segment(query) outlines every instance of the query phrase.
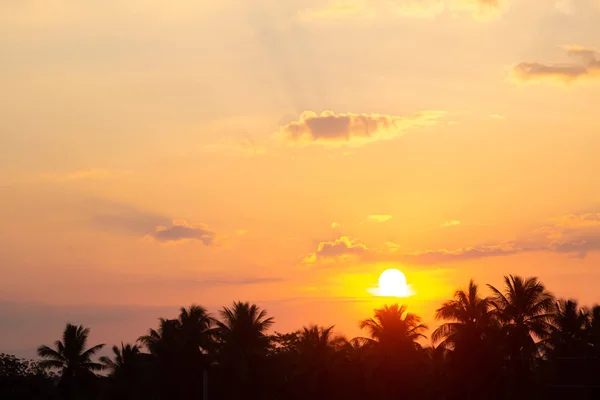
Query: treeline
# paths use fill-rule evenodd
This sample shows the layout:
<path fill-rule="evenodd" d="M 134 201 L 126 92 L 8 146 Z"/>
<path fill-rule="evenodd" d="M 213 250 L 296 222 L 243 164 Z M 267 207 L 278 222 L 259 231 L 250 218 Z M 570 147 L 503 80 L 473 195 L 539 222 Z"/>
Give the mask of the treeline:
<path fill-rule="evenodd" d="M 188 400 L 263 399 L 317 400 L 326 399 L 600 399 L 600 307 L 582 308 L 574 300 L 556 300 L 538 279 L 507 276 L 501 289 L 488 285 L 492 295 L 485 298 L 473 280 L 438 309 L 435 316 L 443 324 L 431 333 L 431 346 L 425 346 L 427 328 L 418 316 L 407 311 L 406 307 L 395 304 L 375 310 L 373 316 L 359 323 L 366 336 L 349 340 L 335 334 L 332 326 L 307 326 L 295 332 L 269 334 L 275 321 L 264 310 L 253 304 L 238 302 L 221 310 L 215 319 L 203 307 L 195 305 L 181 309 L 177 319 L 160 319 L 158 326 L 133 344 L 122 344 L 112 348 L 112 356 L 95 358 L 104 345 L 88 346 L 89 328 L 67 324 L 61 340 L 37 350 L 42 361 L 25 361 L 6 355 L 0 355 L 0 399 Z"/>

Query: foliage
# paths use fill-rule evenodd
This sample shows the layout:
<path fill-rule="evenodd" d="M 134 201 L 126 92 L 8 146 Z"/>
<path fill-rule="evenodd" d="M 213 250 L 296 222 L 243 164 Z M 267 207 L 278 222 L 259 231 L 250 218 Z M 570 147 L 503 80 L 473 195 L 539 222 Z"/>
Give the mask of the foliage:
<path fill-rule="evenodd" d="M 5 399 L 110 399 L 125 400 L 202 399 L 207 394 L 211 400 L 246 399 L 266 400 L 385 399 L 521 399 L 597 398 L 600 394 L 593 388 L 600 385 L 600 305 L 585 309 L 574 300 L 556 300 L 537 278 L 506 276 L 503 289 L 490 286 L 491 296 L 485 297 L 473 280 L 437 309 L 435 316 L 442 324 L 431 333 L 431 346 L 427 345 L 427 326 L 404 305 L 393 304 L 374 310 L 373 316 L 358 323 L 368 336 L 349 340 L 335 332 L 335 326 L 310 325 L 289 333 L 268 333 L 275 323 L 265 310 L 254 304 L 239 301 L 221 309 L 215 318 L 199 305 L 182 308 L 176 319 L 159 318 L 158 326 L 139 338 L 139 343 L 113 346 L 111 355 L 93 359 L 103 345 L 87 347 L 89 328 L 67 324 L 62 338 L 51 347 L 42 345 L 38 350 L 41 361 L 21 360 L 9 355 L 0 354 L 0 398 Z M 49 371 L 56 371 L 56 386 Z"/>

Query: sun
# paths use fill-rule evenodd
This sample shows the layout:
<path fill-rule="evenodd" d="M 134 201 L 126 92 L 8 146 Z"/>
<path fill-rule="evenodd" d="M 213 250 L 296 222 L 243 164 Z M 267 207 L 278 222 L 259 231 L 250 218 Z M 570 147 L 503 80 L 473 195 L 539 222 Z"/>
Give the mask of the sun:
<path fill-rule="evenodd" d="M 378 287 L 370 292 L 378 296 L 393 297 L 407 297 L 413 294 L 404 274 L 399 269 L 387 269 L 381 273 L 378 283 L 379 283 Z"/>

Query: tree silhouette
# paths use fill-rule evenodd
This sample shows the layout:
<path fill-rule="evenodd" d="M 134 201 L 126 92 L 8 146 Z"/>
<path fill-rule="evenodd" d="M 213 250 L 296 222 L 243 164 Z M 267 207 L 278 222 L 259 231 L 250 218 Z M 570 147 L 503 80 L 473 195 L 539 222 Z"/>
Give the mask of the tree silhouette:
<path fill-rule="evenodd" d="M 588 320 L 588 316 L 584 310 L 580 309 L 576 300 L 559 300 L 555 305 L 555 311 L 550 320 L 549 335 L 544 345 L 549 357 L 579 357 L 584 355 L 587 349 L 587 341 L 585 327 Z"/>
<path fill-rule="evenodd" d="M 226 373 L 235 383 L 226 388 L 227 395 L 237 398 L 243 394 L 247 398 L 259 398 L 261 389 L 258 384 L 261 379 L 261 373 L 264 366 L 263 361 L 270 347 L 270 338 L 267 334 L 268 329 L 273 325 L 274 321 L 272 317 L 267 317 L 267 310 L 261 310 L 257 305 L 246 302 L 234 302 L 232 307 L 223 307 L 219 313 L 220 319 L 215 321 L 216 327 L 212 331 L 217 343 L 216 352 L 217 361 L 222 369 L 222 373 Z"/>
<path fill-rule="evenodd" d="M 88 349 L 86 349 L 90 329 L 82 326 L 76 326 L 71 324 L 67 324 L 63 333 L 62 341 L 56 341 L 54 349 L 45 345 L 40 346 L 37 350 L 38 355 L 43 359 L 40 363 L 40 367 L 60 370 L 60 378 L 59 389 L 62 396 L 66 399 L 78 399 L 89 395 L 93 388 L 96 376 L 94 372 L 99 371 L 103 369 L 103 365 L 99 363 L 92 361 L 92 357 L 105 346 L 102 344 L 96 345 Z"/>
<path fill-rule="evenodd" d="M 147 398 L 144 393 L 144 387 L 148 382 L 144 379 L 148 373 L 147 367 L 148 365 L 144 358 L 148 354 L 142 354 L 138 346 L 134 345 L 121 343 L 121 346 L 112 346 L 113 359 L 107 356 L 100 357 L 100 360 L 104 366 L 105 370 L 109 371 L 109 391 L 110 397 L 114 399 L 133 400 Z"/>
<path fill-rule="evenodd" d="M 371 362 L 368 368 L 368 375 L 377 387 L 375 398 L 395 398 L 401 396 L 410 396 L 414 398 L 424 393 L 422 385 L 426 366 L 426 356 L 418 339 L 426 339 L 424 333 L 428 327 L 421 322 L 421 318 L 415 314 L 407 312 L 406 306 L 395 304 L 390 306 L 385 305 L 383 308 L 374 310 L 374 316 L 360 322 L 359 327 L 367 331 L 373 346 Z"/>
<path fill-rule="evenodd" d="M 500 344 L 499 326 L 491 310 L 492 300 L 488 297 L 480 297 L 478 286 L 471 280 L 466 291 L 461 289 L 456 291 L 453 299 L 447 301 L 436 311 L 435 319 L 448 321 L 439 326 L 432 334 L 432 340 L 435 344 L 439 341 L 438 352 L 440 347 L 448 352 L 445 362 L 448 367 L 446 383 L 450 386 L 457 396 L 471 398 L 475 396 L 481 398 L 483 392 L 491 385 L 490 379 L 499 372 L 492 366 L 497 365 L 500 357 L 497 351 Z"/>
<path fill-rule="evenodd" d="M 553 316 L 554 300 L 552 295 L 536 277 L 525 278 L 511 275 L 504 277 L 505 289 L 503 293 L 492 285 L 488 285 L 493 294 L 492 305 L 497 316 L 501 320 L 506 340 L 506 345 L 513 379 L 512 384 L 514 388 L 519 387 L 520 391 L 513 390 L 513 396 L 527 397 L 528 393 L 524 388 L 529 380 L 527 376 L 531 373 L 540 354 L 536 339 L 546 339 L 549 334 L 551 321 Z"/>
<path fill-rule="evenodd" d="M 196 305 L 192 305 L 187 309 L 182 306 L 178 319 L 159 319 L 159 326 L 158 330 L 151 329 L 148 334 L 139 338 L 140 342 L 144 344 L 154 358 L 155 369 L 158 377 L 159 390 L 163 398 L 191 399 L 200 398 L 202 391 L 202 375 L 210 363 L 205 351 L 211 347 L 211 341 L 212 333 L 211 329 L 212 319 L 203 307 Z"/>
<path fill-rule="evenodd" d="M 10 400 L 48 399 L 83 400 L 202 400 L 206 389 L 211 400 L 270 400 L 389 399 L 472 400 L 600 398 L 600 306 L 582 307 L 574 300 L 555 300 L 538 279 L 507 275 L 502 291 L 488 285 L 492 295 L 488 298 L 472 280 L 466 288 L 457 290 L 452 298 L 442 303 L 434 315 L 442 324 L 433 332 L 431 346 L 425 346 L 427 328 L 419 317 L 397 303 L 374 310 L 373 316 L 358 322 L 367 335 L 350 340 L 335 334 L 333 325 L 310 325 L 288 333 L 269 333 L 274 321 L 258 305 L 239 301 L 220 310 L 215 320 L 203 307 L 195 305 L 180 309 L 176 319 L 160 318 L 158 326 L 139 338 L 140 346 L 122 343 L 112 347 L 112 356 L 99 357 L 101 364 L 92 360 L 103 345 L 86 348 L 89 329 L 68 324 L 61 339 L 52 347 L 42 346 L 37 350 L 43 361 L 34 363 L 0 354 L 0 398 Z M 58 370 L 59 386 L 55 387 L 52 376 L 42 373 L 40 367 Z M 106 377 L 95 375 L 103 366 L 108 373 Z"/>
<path fill-rule="evenodd" d="M 425 339 L 426 337 L 423 332 L 427 330 L 427 326 L 421 323 L 421 318 L 415 314 L 407 312 L 407 306 L 395 304 L 390 306 L 386 305 L 383 308 L 374 310 L 374 317 L 366 319 L 360 322 L 359 327 L 366 330 L 369 334 L 370 338 L 383 346 L 390 346 L 396 348 L 407 347 L 420 350 L 421 346 L 418 342 L 419 339 Z"/>

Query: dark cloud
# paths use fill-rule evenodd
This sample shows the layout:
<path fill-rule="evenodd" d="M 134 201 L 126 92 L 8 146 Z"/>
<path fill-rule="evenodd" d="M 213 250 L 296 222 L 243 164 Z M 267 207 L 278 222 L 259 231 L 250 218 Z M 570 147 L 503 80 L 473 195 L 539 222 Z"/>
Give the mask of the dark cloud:
<path fill-rule="evenodd" d="M 318 114 L 311 111 L 305 111 L 297 121 L 293 121 L 281 127 L 279 135 L 291 144 L 304 145 L 315 143 L 334 145 L 340 145 L 359 146 L 374 141 L 394 138 L 403 134 L 405 130 L 415 127 L 433 124 L 446 113 L 434 111 L 427 111 L 403 117 L 383 114 L 360 114 L 346 113 L 338 114 L 328 111 Z"/>
<path fill-rule="evenodd" d="M 131 205 L 101 200 L 87 201 L 87 207 L 92 210 L 91 224 L 101 230 L 126 234 L 142 237 L 147 236 L 151 237 L 159 242 L 168 243 L 179 242 L 189 240 L 197 240 L 208 246 L 214 244 L 216 233 L 203 224 L 191 225 L 181 221 L 175 221 L 163 215 L 143 210 Z"/>
<path fill-rule="evenodd" d="M 160 227 L 153 233 L 149 235 L 160 242 L 176 242 L 188 240 L 197 240 L 208 246 L 214 244 L 216 234 L 203 225 L 197 226 L 190 226 L 183 222 L 178 222 L 168 227 Z"/>
<path fill-rule="evenodd" d="M 600 78 L 600 53 L 596 50 L 584 48 L 579 46 L 564 46 L 568 56 L 572 58 L 574 62 L 563 64 L 545 64 L 537 62 L 523 62 L 513 67 L 513 79 L 518 82 L 527 82 L 545 80 L 553 80 L 559 82 L 568 83 L 581 78 Z"/>

